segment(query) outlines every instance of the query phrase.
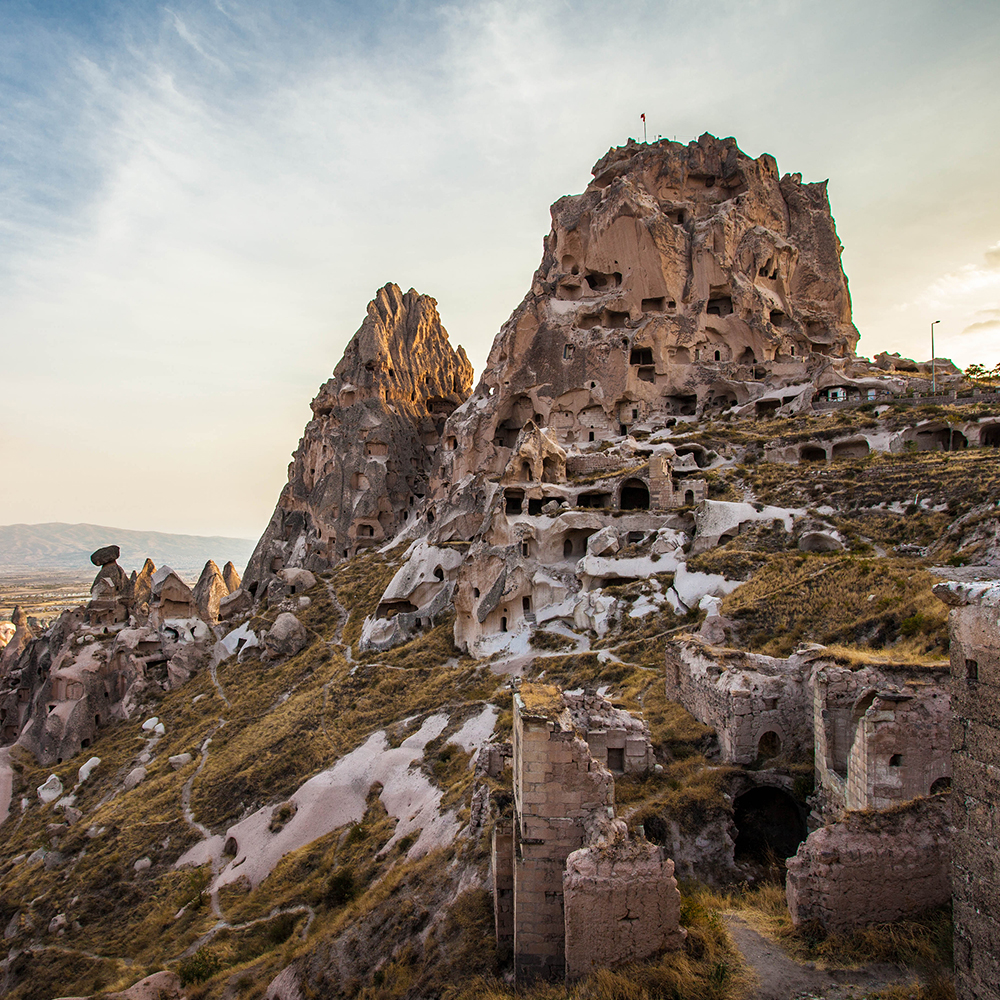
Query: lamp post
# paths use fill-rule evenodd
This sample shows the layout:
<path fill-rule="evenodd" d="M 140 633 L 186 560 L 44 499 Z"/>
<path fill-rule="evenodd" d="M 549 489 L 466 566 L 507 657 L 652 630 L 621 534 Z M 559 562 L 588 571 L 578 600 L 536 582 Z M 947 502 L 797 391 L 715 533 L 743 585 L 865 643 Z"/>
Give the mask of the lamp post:
<path fill-rule="evenodd" d="M 936 397 L 936 377 L 935 358 L 934 335 L 934 326 L 941 322 L 939 321 L 934 321 L 930 324 L 931 344 L 932 385 L 932 395 Z"/>

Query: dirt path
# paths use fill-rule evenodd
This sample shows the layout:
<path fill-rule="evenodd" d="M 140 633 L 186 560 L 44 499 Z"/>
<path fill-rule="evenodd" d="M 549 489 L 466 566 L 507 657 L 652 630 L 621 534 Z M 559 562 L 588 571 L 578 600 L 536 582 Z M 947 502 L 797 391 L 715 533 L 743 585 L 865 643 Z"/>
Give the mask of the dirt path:
<path fill-rule="evenodd" d="M 753 968 L 759 980 L 757 987 L 749 996 L 749 1000 L 795 1000 L 809 998 L 816 1000 L 859 1000 L 891 983 L 908 983 L 915 977 L 906 970 L 894 965 L 879 964 L 850 969 L 818 969 L 811 963 L 802 964 L 792 958 L 777 944 L 755 931 L 738 915 L 730 913 L 725 915 L 726 925 L 735 943 L 745 959 Z"/>

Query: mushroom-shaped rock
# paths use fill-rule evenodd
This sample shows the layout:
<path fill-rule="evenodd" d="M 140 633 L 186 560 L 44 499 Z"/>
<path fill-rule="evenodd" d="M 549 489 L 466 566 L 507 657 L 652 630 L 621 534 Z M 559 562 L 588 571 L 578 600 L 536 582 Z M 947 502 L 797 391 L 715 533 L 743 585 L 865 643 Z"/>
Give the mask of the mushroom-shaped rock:
<path fill-rule="evenodd" d="M 120 547 L 117 545 L 108 545 L 98 549 L 90 555 L 90 559 L 94 566 L 103 566 L 115 563 L 120 556 Z"/>
<path fill-rule="evenodd" d="M 49 804 L 62 796 L 63 792 L 63 784 L 56 774 L 51 774 L 44 783 L 37 788 L 37 794 L 40 801 L 44 804 Z"/>
<path fill-rule="evenodd" d="M 264 651 L 262 659 L 274 661 L 287 658 L 296 654 L 305 646 L 308 640 L 308 635 L 305 628 L 293 614 L 286 612 L 279 615 L 274 624 L 264 638 L 263 643 Z"/>

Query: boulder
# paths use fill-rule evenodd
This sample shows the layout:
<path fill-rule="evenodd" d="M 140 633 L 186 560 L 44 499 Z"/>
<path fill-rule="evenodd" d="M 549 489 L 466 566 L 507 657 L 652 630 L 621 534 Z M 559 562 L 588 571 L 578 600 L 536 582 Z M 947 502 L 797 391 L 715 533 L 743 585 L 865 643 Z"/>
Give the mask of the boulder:
<path fill-rule="evenodd" d="M 62 796 L 64 790 L 62 782 L 57 775 L 51 774 L 44 783 L 37 788 L 37 795 L 42 804 L 48 804 L 55 801 Z"/>
<path fill-rule="evenodd" d="M 147 777 L 147 771 L 145 767 L 139 766 L 132 769 L 125 778 L 123 784 L 124 791 L 130 791 L 139 785 Z"/>
<path fill-rule="evenodd" d="M 274 624 L 264 637 L 263 642 L 264 649 L 262 659 L 269 661 L 283 660 L 298 653 L 308 643 L 308 634 L 305 628 L 294 615 L 288 612 L 279 614 Z"/>
<path fill-rule="evenodd" d="M 110 564 L 116 563 L 120 555 L 120 547 L 117 545 L 108 545 L 98 549 L 90 555 L 90 559 L 94 566 L 104 566 Z"/>

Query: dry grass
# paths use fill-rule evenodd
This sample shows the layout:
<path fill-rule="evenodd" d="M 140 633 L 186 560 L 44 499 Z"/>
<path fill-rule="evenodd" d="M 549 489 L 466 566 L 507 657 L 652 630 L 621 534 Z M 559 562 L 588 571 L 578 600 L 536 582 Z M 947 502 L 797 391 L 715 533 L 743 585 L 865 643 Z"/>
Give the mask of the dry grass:
<path fill-rule="evenodd" d="M 787 554 L 775 556 L 746 583 L 723 599 L 723 613 L 738 623 L 746 648 L 785 657 L 802 641 L 875 649 L 894 644 L 893 653 L 896 658 L 925 660 L 930 653 L 942 659 L 948 648 L 946 609 L 930 590 L 938 580 L 925 571 L 916 560 L 889 558 L 874 560 L 845 556 Z"/>
<path fill-rule="evenodd" d="M 728 909 L 738 912 L 756 931 L 779 943 L 794 959 L 829 965 L 861 965 L 876 962 L 890 963 L 920 970 L 927 976 L 946 974 L 952 965 L 952 923 L 950 906 L 935 908 L 915 918 L 861 928 L 848 935 L 826 934 L 816 927 L 796 929 L 792 923 L 782 885 L 773 883 L 732 893 L 705 893 L 711 905 L 721 910 Z"/>
<path fill-rule="evenodd" d="M 681 923 L 687 930 L 687 939 L 682 950 L 666 953 L 646 963 L 634 963 L 615 969 L 601 970 L 573 984 L 555 983 L 539 983 L 516 991 L 491 976 L 449 984 L 441 995 L 442 1000 L 513 1000 L 514 996 L 530 1000 L 660 1000 L 735 1000 L 746 995 L 752 984 L 752 975 L 732 941 L 717 911 L 706 905 L 707 898 L 700 889 L 682 894 Z"/>

